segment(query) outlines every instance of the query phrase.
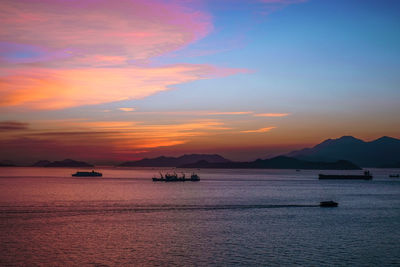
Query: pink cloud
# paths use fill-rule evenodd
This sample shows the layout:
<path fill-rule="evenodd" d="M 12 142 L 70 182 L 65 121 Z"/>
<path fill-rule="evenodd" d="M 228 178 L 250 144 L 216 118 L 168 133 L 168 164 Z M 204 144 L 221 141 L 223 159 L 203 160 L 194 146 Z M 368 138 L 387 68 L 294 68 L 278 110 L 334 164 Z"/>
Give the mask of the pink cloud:
<path fill-rule="evenodd" d="M 170 52 L 180 48 L 205 36 L 212 28 L 211 20 L 208 14 L 197 11 L 190 10 L 174 2 L 165 3 L 154 0 L 121 0 L 117 2 L 109 0 L 72 0 L 68 1 L 60 0 L 2 0 L 0 4 L 2 12 L 0 19 L 1 26 L 0 33 L 0 40 L 11 42 L 35 45 L 52 49 L 69 49 L 75 53 L 111 56 L 122 56 L 132 59 L 143 60 Z"/>
<path fill-rule="evenodd" d="M 132 61 L 145 62 L 150 59 L 179 49 L 207 35 L 212 29 L 211 18 L 207 13 L 191 10 L 178 1 L 138 0 L 84 0 L 2 0 L 0 4 L 1 16 L 0 41 L 7 45 L 7 51 L 0 55 L 4 62 L 21 63 L 41 62 L 30 66 L 24 65 L 4 65 L 0 77 L 0 106 L 16 106 L 23 105 L 31 108 L 44 109 L 56 109 L 147 97 L 158 92 L 170 89 L 172 85 L 208 78 L 222 77 L 245 71 L 237 69 L 221 68 L 203 64 L 179 64 L 159 67 L 133 66 Z M 56 51 L 62 51 L 62 57 L 58 55 Z"/>
<path fill-rule="evenodd" d="M 288 113 L 257 113 L 259 114 L 254 114 L 255 117 L 285 117 L 291 115 Z"/>
<path fill-rule="evenodd" d="M 120 110 L 126 112 L 132 112 L 136 110 L 136 108 L 120 107 L 122 108 L 117 108 Z"/>

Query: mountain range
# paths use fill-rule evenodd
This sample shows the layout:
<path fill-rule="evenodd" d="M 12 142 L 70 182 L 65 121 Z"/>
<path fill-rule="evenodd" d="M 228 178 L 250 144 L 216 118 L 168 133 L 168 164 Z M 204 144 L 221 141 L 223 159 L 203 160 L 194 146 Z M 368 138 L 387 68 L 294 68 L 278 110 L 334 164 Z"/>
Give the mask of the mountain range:
<path fill-rule="evenodd" d="M 216 154 L 188 154 L 178 157 L 170 157 L 162 156 L 155 158 L 145 158 L 140 160 L 121 163 L 119 166 L 126 167 L 158 167 L 213 168 L 262 168 L 295 169 L 355 169 L 359 166 L 364 167 L 389 168 L 400 168 L 400 140 L 395 138 L 385 136 L 375 140 L 367 142 L 352 136 L 343 136 L 336 139 L 328 139 L 313 147 L 295 151 L 289 153 L 284 155 L 268 159 L 259 159 L 255 161 L 247 162 L 234 162 Z M 66 159 L 61 161 L 55 161 L 41 160 L 32 165 L 35 167 L 93 167 L 93 165 L 81 161 L 77 161 L 70 159 Z M 15 166 L 15 164 L 9 161 L 0 161 L 0 167 L 11 166 Z"/>
<path fill-rule="evenodd" d="M 223 169 L 225 168 L 234 169 L 238 168 L 243 169 L 307 169 L 330 170 L 357 170 L 362 169 L 349 161 L 341 160 L 333 162 L 315 162 L 303 160 L 298 159 L 284 156 L 280 156 L 269 159 L 258 159 L 254 161 L 248 162 L 217 162 L 211 163 L 204 160 L 195 163 L 187 164 L 179 166 L 179 168 L 219 168 Z"/>
<path fill-rule="evenodd" d="M 32 165 L 32 167 L 92 167 L 94 166 L 85 162 L 72 160 L 73 159 L 64 159 L 66 160 L 58 161 L 53 161 L 53 162 L 46 160 L 41 160 Z"/>
<path fill-rule="evenodd" d="M 339 160 L 345 160 L 350 161 L 362 167 L 376 167 L 395 166 L 400 164 L 400 140 L 395 138 L 385 136 L 369 142 L 364 141 L 351 136 L 344 136 L 337 139 L 328 139 L 317 145 L 311 148 L 307 148 L 289 153 L 284 156 L 286 156 L 304 160 L 315 161 L 326 161 L 331 162 Z"/>
<path fill-rule="evenodd" d="M 0 167 L 12 167 L 16 166 L 12 161 L 6 160 L 1 160 L 0 163 Z"/>
<path fill-rule="evenodd" d="M 125 162 L 119 165 L 123 167 L 177 167 L 182 165 L 196 163 L 196 162 L 204 160 L 208 162 L 216 163 L 231 162 L 219 155 L 213 154 L 212 155 L 208 154 L 188 154 L 190 155 L 185 155 L 178 157 L 167 157 L 163 156 L 155 158 L 146 158 L 141 160 L 135 161 L 131 161 Z"/>

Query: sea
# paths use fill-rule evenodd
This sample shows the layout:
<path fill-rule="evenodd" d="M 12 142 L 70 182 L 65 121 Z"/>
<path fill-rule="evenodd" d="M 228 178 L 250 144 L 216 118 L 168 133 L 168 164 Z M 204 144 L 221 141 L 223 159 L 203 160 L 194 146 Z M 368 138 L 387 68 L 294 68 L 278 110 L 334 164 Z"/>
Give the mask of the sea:
<path fill-rule="evenodd" d="M 389 178 L 389 174 L 399 174 L 400 170 L 370 169 L 374 176 L 374 180 L 318 180 L 318 173 L 361 173 L 360 171 L 260 170 L 202 169 L 193 170 L 157 168 L 124 168 L 102 167 L 95 169 L 103 173 L 103 178 L 88 178 L 70 177 L 78 169 L 64 168 L 50 168 L 8 167 L 0 169 L 0 266 L 400 266 L 400 178 Z M 200 176 L 201 181 L 168 183 L 152 182 L 151 178 L 161 172 L 175 172 L 189 174 L 194 171 Z M 337 201 L 340 205 L 335 208 L 318 207 L 319 201 Z"/>

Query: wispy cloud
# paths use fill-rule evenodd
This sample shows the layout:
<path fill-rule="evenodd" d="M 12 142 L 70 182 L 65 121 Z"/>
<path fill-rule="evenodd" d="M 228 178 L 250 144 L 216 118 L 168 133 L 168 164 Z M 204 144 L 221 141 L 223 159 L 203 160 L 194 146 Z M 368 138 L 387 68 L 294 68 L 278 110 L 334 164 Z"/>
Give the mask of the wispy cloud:
<path fill-rule="evenodd" d="M 233 112 L 210 112 L 206 114 L 208 115 L 246 115 L 254 113 L 251 111 L 235 111 Z"/>
<path fill-rule="evenodd" d="M 209 15 L 202 12 L 191 10 L 173 1 L 166 3 L 154 0 L 121 0 L 117 2 L 109 0 L 64 1 L 60 0 L 1 0 L 0 7 L 2 14 L 0 20 L 1 24 L 0 39 L 22 44 L 32 44 L 57 50 L 68 48 L 71 52 L 71 56 L 84 54 L 98 56 L 125 56 L 134 60 L 146 59 L 173 51 L 207 35 L 212 29 L 211 19 Z"/>
<path fill-rule="evenodd" d="M 28 123 L 26 123 L 15 121 L 1 121 L 0 124 L 0 132 L 10 131 L 27 130 L 28 128 Z"/>
<path fill-rule="evenodd" d="M 0 155 L 4 156 L 5 151 L 19 151 L 21 154 L 21 145 L 23 142 L 25 151 L 36 151 L 42 144 L 47 147 L 53 146 L 54 152 L 48 151 L 48 153 L 67 154 L 68 151 L 75 155 L 79 155 L 77 147 L 85 150 L 87 154 L 94 153 L 89 157 L 101 158 L 101 153 L 104 158 L 125 154 L 128 155 L 142 153 L 140 151 L 184 144 L 191 141 L 195 137 L 203 137 L 222 132 L 231 129 L 223 123 L 215 120 L 196 120 L 179 123 L 165 124 L 148 124 L 140 122 L 120 121 L 104 121 L 100 122 L 78 121 L 65 121 L 63 120 L 58 123 L 55 121 L 43 123 L 37 123 L 34 128 L 27 131 L 23 131 L 17 135 L 12 135 L 6 134 L 0 135 L 0 144 L 3 144 L 4 150 Z M 0 130 L 9 130 L 26 129 L 26 125 L 21 123 L 13 122 L 2 122 L 0 125 Z M 93 147 L 99 147 L 103 150 L 101 151 Z"/>
<path fill-rule="evenodd" d="M 220 77 L 242 72 L 240 69 L 221 69 L 208 65 L 180 64 L 158 67 L 100 68 L 76 69 L 60 69 L 30 68 L 5 70 L 0 79 L 0 106 L 11 106 L 22 105 L 37 109 L 56 109 L 126 100 L 143 98 L 162 91 L 169 90 L 172 85 L 219 76 Z"/>
<path fill-rule="evenodd" d="M 136 110 L 136 108 L 132 108 L 131 106 L 131 108 L 125 107 L 120 107 L 122 108 L 117 108 L 120 110 L 126 112 L 131 112 Z"/>
<path fill-rule="evenodd" d="M 258 113 L 253 115 L 256 117 L 285 117 L 291 115 L 288 113 Z"/>
<path fill-rule="evenodd" d="M 243 133 L 262 133 L 272 131 L 270 130 L 274 129 L 278 127 L 270 126 L 272 127 L 267 127 L 254 130 L 250 130 L 240 131 Z"/>

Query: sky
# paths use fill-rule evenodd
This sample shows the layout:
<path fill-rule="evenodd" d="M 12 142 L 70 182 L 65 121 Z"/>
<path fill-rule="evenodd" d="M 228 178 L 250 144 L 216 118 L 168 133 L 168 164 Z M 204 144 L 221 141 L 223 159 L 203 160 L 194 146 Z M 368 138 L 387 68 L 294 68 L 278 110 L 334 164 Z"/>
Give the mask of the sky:
<path fill-rule="evenodd" d="M 43 159 L 58 160 L 69 158 L 100 164 L 109 164 L 161 155 L 176 156 L 188 153 L 216 153 L 233 160 L 251 160 L 270 157 L 317 144 L 326 139 L 350 135 L 369 141 L 384 136 L 400 137 L 400 1 L 394 0 L 142 0 L 1 0 L 0 5 L 0 142 L 0 159 L 27 164 Z"/>

